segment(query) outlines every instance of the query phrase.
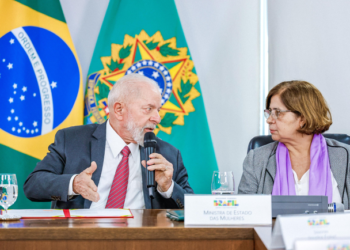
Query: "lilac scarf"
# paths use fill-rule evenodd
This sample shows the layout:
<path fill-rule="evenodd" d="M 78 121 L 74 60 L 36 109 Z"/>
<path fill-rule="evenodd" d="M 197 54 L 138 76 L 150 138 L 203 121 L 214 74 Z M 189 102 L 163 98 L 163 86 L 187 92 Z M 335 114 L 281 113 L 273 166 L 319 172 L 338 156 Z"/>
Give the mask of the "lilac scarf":
<path fill-rule="evenodd" d="M 332 182 L 328 151 L 325 138 L 320 134 L 314 134 L 310 150 L 310 161 L 311 161 L 309 173 L 309 195 L 323 195 L 328 196 L 328 203 L 332 203 Z M 288 149 L 281 141 L 278 145 L 276 153 L 276 174 L 273 188 L 272 195 L 296 195 L 294 178 Z"/>

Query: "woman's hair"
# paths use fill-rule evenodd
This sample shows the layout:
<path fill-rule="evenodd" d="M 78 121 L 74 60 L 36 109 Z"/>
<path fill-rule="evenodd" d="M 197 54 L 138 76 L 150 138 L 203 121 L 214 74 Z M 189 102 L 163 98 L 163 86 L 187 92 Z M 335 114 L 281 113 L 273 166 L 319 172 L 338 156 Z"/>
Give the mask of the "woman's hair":
<path fill-rule="evenodd" d="M 330 111 L 326 102 L 320 91 L 313 85 L 311 83 L 304 81 L 292 80 L 294 81 L 288 81 L 282 82 L 271 89 L 267 97 L 266 102 L 266 108 L 269 109 L 270 104 L 272 96 L 276 95 L 280 95 L 281 100 L 286 107 L 295 114 L 304 118 L 305 122 L 304 126 L 298 130 L 298 132 L 309 135 L 312 134 L 319 134 L 327 131 L 332 124 L 332 117 Z"/>

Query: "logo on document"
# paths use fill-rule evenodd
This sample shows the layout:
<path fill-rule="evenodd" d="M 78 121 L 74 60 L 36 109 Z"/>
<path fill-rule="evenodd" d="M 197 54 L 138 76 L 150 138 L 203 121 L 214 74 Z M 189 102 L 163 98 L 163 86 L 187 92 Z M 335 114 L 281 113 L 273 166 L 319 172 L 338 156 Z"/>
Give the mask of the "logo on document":
<path fill-rule="evenodd" d="M 35 137 L 49 133 L 56 128 L 67 118 L 73 107 L 77 97 L 80 85 L 80 73 L 77 61 L 73 53 L 70 48 L 59 36 L 48 30 L 40 27 L 30 26 L 25 26 L 13 29 L 0 38 L 0 106 L 2 109 L 2 114 L 0 117 L 0 128 L 10 134 L 18 137 L 27 138 Z"/>
<path fill-rule="evenodd" d="M 165 41 L 160 32 L 156 32 L 153 36 L 149 36 L 145 31 L 141 31 L 140 34 L 133 36 L 125 35 L 123 44 L 111 44 L 111 56 L 100 57 L 104 68 L 89 75 L 88 80 L 85 99 L 84 123 L 102 123 L 109 118 L 108 97 L 109 91 L 118 80 L 125 75 L 136 73 L 147 77 L 153 80 L 159 85 L 162 98 L 162 106 L 159 113 L 161 118 L 161 123 L 158 124 L 154 132 L 156 135 L 160 130 L 170 135 L 174 126 L 184 126 L 186 117 L 196 110 L 191 102 L 201 95 L 195 86 L 198 82 L 198 78 L 194 70 L 194 64 L 187 52 L 188 52 L 188 47 L 177 48 L 176 43 L 176 36 Z"/>
<path fill-rule="evenodd" d="M 237 200 L 233 200 L 221 199 L 222 200 L 216 199 L 218 200 L 214 200 L 214 205 L 215 207 L 226 206 L 239 206 L 239 203 L 238 205 Z"/>
<path fill-rule="evenodd" d="M 348 244 L 331 244 L 327 246 L 327 250 L 350 250 L 350 245 Z"/>
<path fill-rule="evenodd" d="M 309 226 L 318 226 L 327 225 L 331 224 L 326 220 L 328 219 L 321 219 L 317 220 L 309 219 L 311 220 L 307 220 L 309 221 L 307 222 Z"/>

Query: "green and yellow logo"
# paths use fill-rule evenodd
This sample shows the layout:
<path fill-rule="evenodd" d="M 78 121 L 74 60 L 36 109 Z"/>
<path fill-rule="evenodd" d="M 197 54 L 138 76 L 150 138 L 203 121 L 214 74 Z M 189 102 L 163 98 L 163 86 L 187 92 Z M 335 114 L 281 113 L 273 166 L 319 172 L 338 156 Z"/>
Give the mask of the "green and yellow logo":
<path fill-rule="evenodd" d="M 159 31 L 150 37 L 144 30 L 140 34 L 133 37 L 125 35 L 123 44 L 111 44 L 111 56 L 101 57 L 103 68 L 99 71 L 89 75 L 85 99 L 85 106 L 84 119 L 86 124 L 93 123 L 103 123 L 109 116 L 108 102 L 107 99 L 109 91 L 118 80 L 125 75 L 133 73 L 141 74 L 150 78 L 156 81 L 161 89 L 162 101 L 162 106 L 160 113 L 162 120 L 155 130 L 155 135 L 160 131 L 170 134 L 174 125 L 185 125 L 184 117 L 195 111 L 192 101 L 196 98 L 200 96 L 200 92 L 196 89 L 198 78 L 194 71 L 194 64 L 188 53 L 188 48 L 176 48 L 176 37 L 166 40 L 165 41 Z"/>
<path fill-rule="evenodd" d="M 214 200 L 214 206 L 239 206 L 239 203 L 238 205 L 237 200 L 230 200 L 225 199 L 221 200 Z"/>
<path fill-rule="evenodd" d="M 311 226 L 319 226 L 328 225 L 330 224 L 327 219 L 321 219 L 317 220 L 312 219 L 308 220 L 308 225 Z"/>

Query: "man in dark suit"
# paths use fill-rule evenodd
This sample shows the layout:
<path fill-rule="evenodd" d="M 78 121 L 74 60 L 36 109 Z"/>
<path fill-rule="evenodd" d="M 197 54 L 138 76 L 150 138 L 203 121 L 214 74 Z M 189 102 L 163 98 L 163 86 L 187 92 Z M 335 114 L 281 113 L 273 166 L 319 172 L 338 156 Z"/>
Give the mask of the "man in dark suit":
<path fill-rule="evenodd" d="M 112 88 L 108 97 L 108 103 L 110 111 L 109 120 L 102 124 L 93 124 L 68 128 L 57 132 L 54 143 L 49 146 L 49 152 L 28 177 L 24 185 L 24 191 L 27 198 L 33 201 L 53 201 L 52 207 L 61 209 L 84 208 L 100 209 L 109 208 L 131 208 L 135 209 L 150 208 L 184 208 L 184 193 L 194 193 L 188 182 L 188 176 L 181 157 L 180 151 L 171 145 L 157 138 L 157 153 L 150 154 L 150 159 L 147 163 L 148 169 L 155 172 L 156 187 L 155 198 L 152 203 L 146 186 L 146 165 L 143 144 L 144 133 L 153 131 L 160 120 L 159 111 L 161 107 L 161 99 L 160 90 L 156 82 L 142 75 L 131 74 L 120 79 Z"/>

